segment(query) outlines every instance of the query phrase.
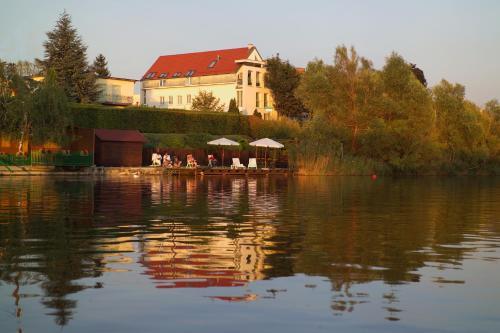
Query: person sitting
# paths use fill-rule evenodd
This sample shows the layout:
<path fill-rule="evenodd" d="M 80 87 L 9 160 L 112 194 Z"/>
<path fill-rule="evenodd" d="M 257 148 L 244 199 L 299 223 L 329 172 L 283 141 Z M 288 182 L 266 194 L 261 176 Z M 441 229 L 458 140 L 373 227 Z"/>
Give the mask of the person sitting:
<path fill-rule="evenodd" d="M 170 156 L 171 155 L 165 154 L 163 158 L 163 167 L 168 167 L 168 168 L 172 167 L 172 162 Z"/>
<path fill-rule="evenodd" d="M 155 153 L 152 154 L 152 165 L 155 166 L 161 166 L 161 162 L 162 158 L 161 154 L 155 152 Z"/>
<path fill-rule="evenodd" d="M 183 162 L 176 157 L 178 156 L 174 156 L 173 166 L 179 168 L 177 167 L 181 167 L 182 163 Z"/>
<path fill-rule="evenodd" d="M 188 155 L 187 156 L 187 167 L 190 168 L 195 168 L 197 167 L 197 163 L 193 156 L 190 154 Z"/>
<path fill-rule="evenodd" d="M 213 156 L 215 155 L 208 155 L 208 166 L 211 167 L 211 168 L 216 166 L 217 164 L 217 159 Z"/>

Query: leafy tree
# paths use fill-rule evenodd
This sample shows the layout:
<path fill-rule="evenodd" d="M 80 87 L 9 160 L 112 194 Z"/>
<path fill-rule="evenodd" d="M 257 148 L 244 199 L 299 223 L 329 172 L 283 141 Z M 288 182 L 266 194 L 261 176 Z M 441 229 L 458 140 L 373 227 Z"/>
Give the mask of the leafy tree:
<path fill-rule="evenodd" d="M 287 61 L 280 59 L 278 55 L 267 60 L 267 72 L 265 78 L 265 85 L 271 90 L 274 102 L 274 106 L 277 112 L 281 115 L 293 118 L 301 117 L 304 114 L 308 112 L 300 100 L 295 95 L 295 91 L 299 85 L 300 81 L 300 74 L 298 73 L 296 68 Z"/>
<path fill-rule="evenodd" d="M 69 99 L 77 102 L 86 103 L 95 101 L 98 96 L 99 92 L 95 84 L 96 78 L 92 70 L 88 67 L 86 52 L 87 48 L 78 34 L 76 29 L 72 25 L 70 15 L 64 12 L 59 18 L 54 29 L 47 33 L 48 40 L 44 42 L 45 52 L 45 56 L 43 60 L 38 60 L 38 64 L 42 66 L 46 72 L 51 68 L 55 70 L 57 82 L 64 90 Z"/>
<path fill-rule="evenodd" d="M 100 54 L 95 58 L 95 59 L 93 63 L 92 68 L 98 78 L 107 78 L 111 76 L 110 72 L 107 67 L 108 64 L 106 59 L 104 55 Z"/>
<path fill-rule="evenodd" d="M 31 139 L 36 143 L 42 143 L 48 141 L 59 143 L 64 141 L 67 136 L 67 128 L 71 123 L 70 111 L 67 104 L 67 99 L 62 89 L 57 84 L 54 70 L 49 70 L 42 84 L 32 80 L 21 77 L 16 72 L 5 75 L 5 72 L 0 69 L 1 94 L 0 99 L 0 131 L 11 136 L 18 138 L 20 142 L 20 152 L 25 138 L 27 137 Z"/>
<path fill-rule="evenodd" d="M 213 112 L 223 112 L 226 105 L 220 103 L 220 99 L 213 96 L 212 92 L 204 91 L 200 91 L 198 95 L 193 98 L 192 105 L 192 110 L 198 111 Z"/>
<path fill-rule="evenodd" d="M 373 113 L 376 117 L 371 120 L 369 127 L 362 139 L 362 153 L 366 156 L 383 161 L 394 170 L 400 172 L 414 172 L 429 165 L 435 155 L 436 143 L 434 127 L 434 115 L 431 97 L 427 90 L 413 74 L 412 66 L 406 63 L 402 57 L 394 53 L 386 59 L 386 63 L 380 74 L 380 87 L 377 107 Z"/>
<path fill-rule="evenodd" d="M 500 104 L 498 100 L 496 99 L 494 99 L 489 101 L 485 104 L 485 108 L 484 108 L 487 113 L 494 117 L 495 120 L 500 121 Z"/>
<path fill-rule="evenodd" d="M 239 110 L 237 106 L 236 100 L 233 97 L 230 101 L 229 105 L 228 112 L 239 113 Z"/>
<path fill-rule="evenodd" d="M 433 88 L 434 106 L 437 117 L 437 124 L 440 142 L 443 146 L 443 150 L 442 155 L 446 158 L 445 162 L 454 169 L 463 170 L 477 169 L 488 158 L 488 149 L 486 143 L 486 132 L 480 110 L 477 106 L 465 99 L 465 87 L 459 84 L 452 84 L 442 79 L 441 83 Z"/>
<path fill-rule="evenodd" d="M 58 143 L 63 142 L 67 139 L 67 129 L 72 124 L 70 111 L 68 105 L 68 101 L 63 89 L 57 85 L 55 70 L 50 69 L 47 74 L 45 79 L 39 88 L 33 93 L 33 108 L 30 121 L 31 134 L 32 139 L 35 143 L 54 142 Z"/>
<path fill-rule="evenodd" d="M 410 64 L 412 72 L 421 84 L 425 87 L 427 87 L 427 81 L 425 77 L 424 72 L 414 64 Z"/>
<path fill-rule="evenodd" d="M 351 151 L 355 153 L 358 148 L 358 139 L 360 134 L 367 129 L 372 110 L 376 106 L 377 90 L 377 76 L 370 61 L 358 55 L 355 49 L 351 47 L 350 51 L 344 46 L 339 46 L 336 50 L 333 67 L 317 60 L 309 63 L 297 91 L 297 95 L 301 98 L 307 108 L 311 110 L 314 116 L 319 115 L 332 126 L 349 129 L 349 137 L 338 137 L 343 142 L 349 142 Z"/>

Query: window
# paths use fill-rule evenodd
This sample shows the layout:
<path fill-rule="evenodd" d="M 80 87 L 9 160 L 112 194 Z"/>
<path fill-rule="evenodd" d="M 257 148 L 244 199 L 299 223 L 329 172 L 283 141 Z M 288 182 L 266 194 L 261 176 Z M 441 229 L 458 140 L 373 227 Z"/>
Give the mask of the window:
<path fill-rule="evenodd" d="M 247 83 L 250 87 L 252 84 L 252 71 L 248 71 L 247 78 Z"/>
<path fill-rule="evenodd" d="M 181 72 L 176 72 L 171 76 L 174 78 L 180 77 L 181 76 Z"/>
<path fill-rule="evenodd" d="M 186 77 L 190 77 L 194 75 L 195 71 L 196 70 L 191 70 L 187 71 L 185 75 Z"/>
<path fill-rule="evenodd" d="M 168 75 L 168 73 L 166 72 L 162 73 L 159 75 L 159 78 L 166 78 Z"/>
<path fill-rule="evenodd" d="M 161 80 L 160 81 L 159 86 L 162 87 L 166 86 L 166 81 L 167 80 L 163 79 Z"/>
<path fill-rule="evenodd" d="M 180 105 L 182 104 L 182 96 L 180 95 L 176 96 L 178 97 L 177 100 L 177 104 Z"/>
<path fill-rule="evenodd" d="M 243 81 L 243 75 L 240 71 L 240 73 L 238 73 L 237 78 L 237 83 L 238 85 L 242 85 Z"/>
<path fill-rule="evenodd" d="M 213 62 L 212 60 L 208 66 L 208 68 L 214 68 L 217 63 L 217 60 L 213 60 Z"/>
<path fill-rule="evenodd" d="M 243 97 L 243 92 L 241 91 L 237 91 L 237 105 L 238 107 L 242 107 Z"/>
<path fill-rule="evenodd" d="M 191 104 L 191 94 L 189 94 L 186 96 L 186 100 L 187 104 Z"/>
<path fill-rule="evenodd" d="M 268 94 L 266 93 L 264 93 L 264 108 L 267 108 L 268 106 Z"/>
<path fill-rule="evenodd" d="M 260 106 L 260 95 L 257 91 L 256 96 L 256 107 L 259 108 Z"/>
<path fill-rule="evenodd" d="M 143 104 L 147 105 L 145 104 L 147 104 L 146 94 L 146 90 L 143 90 Z"/>
<path fill-rule="evenodd" d="M 169 96 L 169 105 L 172 105 L 173 103 L 173 96 Z"/>
<path fill-rule="evenodd" d="M 256 72 L 256 86 L 259 87 L 260 87 L 260 72 Z"/>
<path fill-rule="evenodd" d="M 160 104 L 163 105 L 165 104 L 165 97 L 164 96 L 160 96 Z"/>

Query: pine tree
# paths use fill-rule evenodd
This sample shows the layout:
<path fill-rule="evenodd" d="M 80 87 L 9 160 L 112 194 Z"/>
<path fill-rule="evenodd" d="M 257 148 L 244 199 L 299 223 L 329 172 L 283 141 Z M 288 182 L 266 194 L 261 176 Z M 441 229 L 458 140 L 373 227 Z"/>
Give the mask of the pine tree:
<path fill-rule="evenodd" d="M 239 110 L 236 104 L 236 101 L 233 97 L 230 101 L 229 105 L 228 112 L 239 113 Z"/>
<path fill-rule="evenodd" d="M 47 33 L 48 40 L 44 42 L 45 52 L 45 58 L 37 62 L 44 67 L 46 74 L 51 67 L 55 70 L 57 83 L 62 87 L 70 100 L 82 103 L 86 103 L 94 101 L 97 97 L 99 92 L 95 82 L 96 78 L 93 72 L 88 66 L 86 52 L 87 48 L 78 34 L 76 29 L 72 25 L 70 14 L 63 12 L 56 24 L 55 28 Z"/>
<path fill-rule="evenodd" d="M 99 54 L 95 59 L 92 67 L 95 74 L 98 78 L 107 78 L 111 76 L 110 72 L 107 67 L 108 64 L 106 59 L 104 55 L 103 54 Z"/>

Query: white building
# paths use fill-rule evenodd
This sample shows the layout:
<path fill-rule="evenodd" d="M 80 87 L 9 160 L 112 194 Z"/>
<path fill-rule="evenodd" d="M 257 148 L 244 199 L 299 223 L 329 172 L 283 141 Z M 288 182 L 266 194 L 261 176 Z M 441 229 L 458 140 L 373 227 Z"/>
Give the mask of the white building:
<path fill-rule="evenodd" d="M 124 78 L 114 77 L 110 77 L 106 78 L 99 78 L 96 80 L 96 84 L 100 92 L 100 94 L 97 101 L 102 104 L 106 105 L 121 106 L 127 106 L 134 105 L 134 85 L 136 80 Z"/>
<path fill-rule="evenodd" d="M 200 91 L 212 92 L 215 97 L 219 98 L 227 110 L 229 106 L 230 100 L 234 98 L 241 113 L 247 115 L 252 115 L 256 109 L 265 119 L 273 119 L 278 116 L 274 109 L 270 90 L 265 87 L 264 78 L 266 72 L 265 62 L 255 47 L 250 43 L 247 47 L 240 48 L 181 54 L 160 56 L 142 77 L 141 94 L 141 101 L 143 105 L 165 108 L 178 109 L 190 109 L 193 98 L 198 95 Z"/>

